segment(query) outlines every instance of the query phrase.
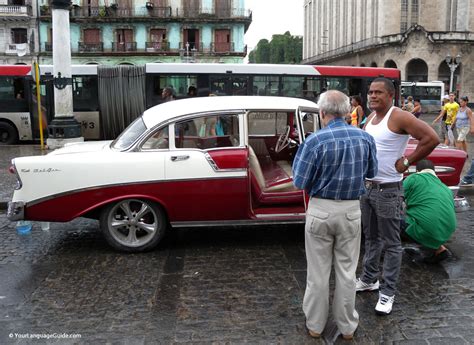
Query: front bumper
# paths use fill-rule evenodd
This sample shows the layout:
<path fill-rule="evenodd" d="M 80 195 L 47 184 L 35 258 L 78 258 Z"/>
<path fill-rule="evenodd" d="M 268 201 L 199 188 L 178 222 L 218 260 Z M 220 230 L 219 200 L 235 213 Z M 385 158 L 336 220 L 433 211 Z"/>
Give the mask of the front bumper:
<path fill-rule="evenodd" d="M 16 201 L 18 202 L 9 202 L 8 204 L 7 217 L 10 221 L 14 221 L 23 220 L 24 218 L 24 213 L 25 203 L 21 201 Z"/>

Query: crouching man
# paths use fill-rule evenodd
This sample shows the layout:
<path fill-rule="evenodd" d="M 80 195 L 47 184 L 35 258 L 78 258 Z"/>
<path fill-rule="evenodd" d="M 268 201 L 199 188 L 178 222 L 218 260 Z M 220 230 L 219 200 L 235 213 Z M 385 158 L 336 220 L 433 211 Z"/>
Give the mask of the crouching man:
<path fill-rule="evenodd" d="M 409 176 L 403 182 L 406 207 L 406 216 L 404 221 L 402 221 L 402 228 L 411 239 L 432 251 L 431 255 L 425 257 L 423 261 L 430 263 L 436 263 L 448 257 L 449 252 L 443 244 L 449 239 L 456 228 L 456 219 L 454 202 L 451 190 L 439 180 L 435 173 L 433 162 L 429 160 L 422 160 L 417 163 L 416 167 L 417 173 Z"/>

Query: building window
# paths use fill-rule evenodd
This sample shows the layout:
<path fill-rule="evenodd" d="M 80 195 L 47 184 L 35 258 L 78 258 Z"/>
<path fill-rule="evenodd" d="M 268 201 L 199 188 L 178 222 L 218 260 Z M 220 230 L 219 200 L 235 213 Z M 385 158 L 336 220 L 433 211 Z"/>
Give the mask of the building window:
<path fill-rule="evenodd" d="M 419 23 L 418 22 L 419 16 L 418 17 L 419 9 L 419 1 L 417 0 L 411 0 L 411 18 L 410 22 L 411 26 L 412 26 Z"/>
<path fill-rule="evenodd" d="M 15 28 L 11 29 L 11 40 L 13 44 L 18 44 L 27 43 L 27 29 L 23 28 Z"/>
<path fill-rule="evenodd" d="M 401 17 L 400 30 L 401 32 L 405 32 L 408 28 L 408 0 L 401 0 L 401 14 L 400 19 Z"/>

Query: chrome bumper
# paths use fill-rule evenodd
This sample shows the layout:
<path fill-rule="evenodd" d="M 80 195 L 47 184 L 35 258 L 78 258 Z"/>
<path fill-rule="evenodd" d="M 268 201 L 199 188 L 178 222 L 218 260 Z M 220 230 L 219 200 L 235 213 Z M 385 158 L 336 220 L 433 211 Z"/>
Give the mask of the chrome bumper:
<path fill-rule="evenodd" d="M 14 221 L 23 220 L 24 218 L 24 209 L 25 205 L 23 201 L 19 201 L 17 202 L 9 202 L 8 204 L 7 217 L 10 221 Z"/>

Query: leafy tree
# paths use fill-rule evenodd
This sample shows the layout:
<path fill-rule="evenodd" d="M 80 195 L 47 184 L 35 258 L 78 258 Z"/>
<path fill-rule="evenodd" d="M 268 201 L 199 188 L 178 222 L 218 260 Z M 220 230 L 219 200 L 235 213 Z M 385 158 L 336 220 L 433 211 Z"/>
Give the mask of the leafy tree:
<path fill-rule="evenodd" d="M 265 39 L 260 40 L 256 48 L 249 53 L 249 63 L 263 63 L 286 64 L 298 64 L 302 59 L 302 37 L 298 36 L 292 36 L 288 30 L 282 35 L 279 34 L 273 35 L 271 41 L 269 42 Z"/>

